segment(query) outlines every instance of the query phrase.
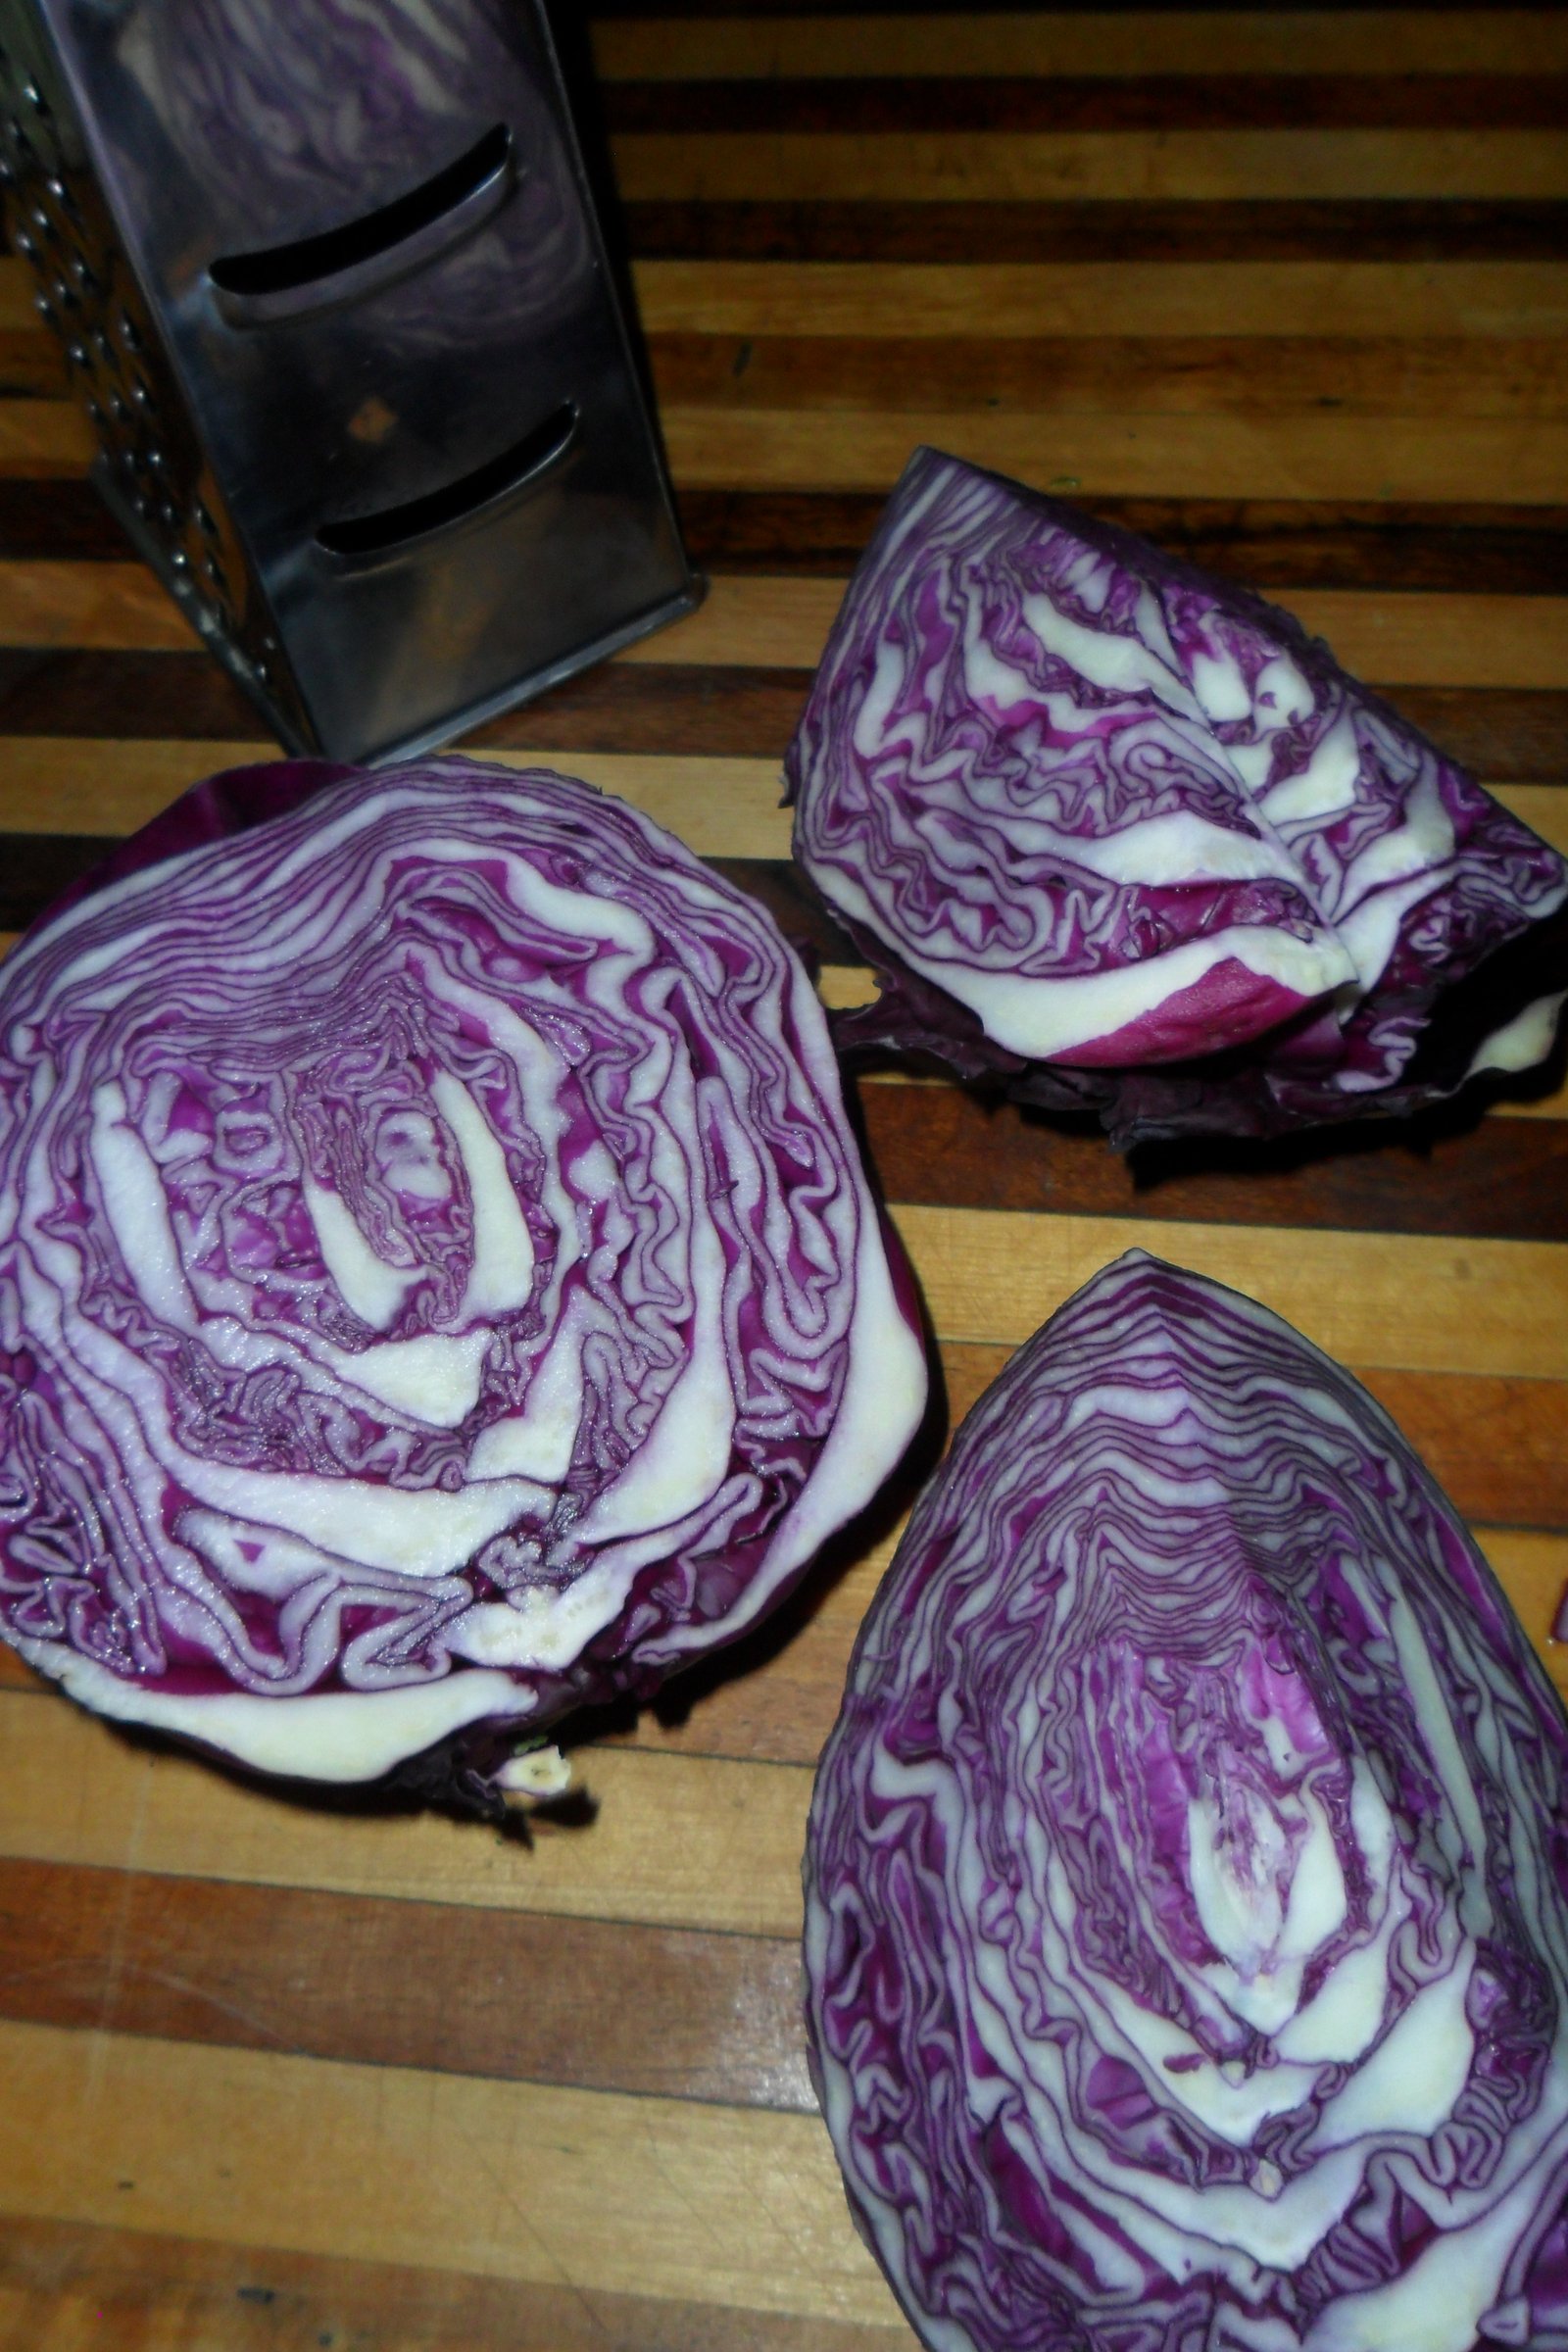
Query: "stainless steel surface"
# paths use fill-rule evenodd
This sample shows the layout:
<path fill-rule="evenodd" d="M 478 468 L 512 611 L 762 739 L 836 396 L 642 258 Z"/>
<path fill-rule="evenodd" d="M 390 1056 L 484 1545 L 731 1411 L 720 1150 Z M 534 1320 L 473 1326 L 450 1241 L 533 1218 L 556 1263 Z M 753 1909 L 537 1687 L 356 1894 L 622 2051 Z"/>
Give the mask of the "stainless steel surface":
<path fill-rule="evenodd" d="M 373 760 L 436 742 L 683 611 L 697 596 L 621 319 L 543 9 L 528 0 L 0 0 L 0 145 L 13 185 L 13 239 L 38 271 L 40 308 L 61 332 L 101 440 L 96 478 L 142 551 L 289 746 Z"/>

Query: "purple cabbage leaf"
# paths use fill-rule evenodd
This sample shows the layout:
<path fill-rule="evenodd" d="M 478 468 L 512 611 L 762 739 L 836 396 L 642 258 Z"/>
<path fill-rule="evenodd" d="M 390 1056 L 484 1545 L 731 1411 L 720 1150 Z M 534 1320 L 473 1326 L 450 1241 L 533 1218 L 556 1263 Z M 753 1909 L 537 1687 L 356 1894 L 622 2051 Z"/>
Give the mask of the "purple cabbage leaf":
<path fill-rule="evenodd" d="M 1098 1112 L 1118 1144 L 1199 1131 L 1252 1134 L 1423 1107 L 1484 1069 L 1528 1067 L 1549 1052 L 1568 970 L 1568 876 L 1563 860 L 1279 611 L 1087 515 L 928 449 L 907 466 L 845 598 L 785 765 L 797 858 L 878 972 L 879 1001 L 841 1017 L 839 1043 L 934 1053 L 965 1076 L 1002 1075 L 1020 1101 Z"/>
<path fill-rule="evenodd" d="M 567 777 L 440 759 L 368 774 L 305 760 L 231 772 L 196 789 L 46 915 L 0 969 L 0 1632 L 32 1663 L 98 1711 L 182 1736 L 270 1774 L 365 1781 L 454 1741 L 475 1786 L 508 1788 L 516 1746 L 576 1702 L 639 1694 L 771 1609 L 892 1470 L 922 1412 L 926 1369 L 907 1274 L 891 1250 L 858 1159 L 820 1005 L 770 917 L 640 813 Z"/>
<path fill-rule="evenodd" d="M 1540 1662 L 1464 1526 L 1380 1407 L 1353 1379 L 1266 1309 L 1211 1282 L 1134 1251 L 1091 1280 L 1019 1353 L 964 1422 L 868 1611 L 813 1793 L 806 1857 L 808 2021 L 820 2100 L 858 2224 L 930 2352 L 1472 2352 L 1473 2346 L 1568 2347 L 1568 1721 Z"/>

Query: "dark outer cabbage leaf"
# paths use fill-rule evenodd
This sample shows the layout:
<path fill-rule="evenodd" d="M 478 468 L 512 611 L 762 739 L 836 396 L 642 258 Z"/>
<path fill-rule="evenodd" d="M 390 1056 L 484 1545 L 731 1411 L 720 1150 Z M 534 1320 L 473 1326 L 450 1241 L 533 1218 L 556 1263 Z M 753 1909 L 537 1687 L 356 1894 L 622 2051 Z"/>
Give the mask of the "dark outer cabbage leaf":
<path fill-rule="evenodd" d="M 813 1793 L 806 1864 L 808 2022 L 820 2095 L 855 2212 L 909 2317 L 934 2352 L 1468 2352 L 1475 2343 L 1568 2347 L 1568 1853 L 1564 1709 L 1456 1513 L 1364 1389 L 1271 1313 L 1211 1282 L 1135 1252 L 1094 1277 L 1019 1353 L 971 1413 L 914 1515 L 866 1619 Z"/>

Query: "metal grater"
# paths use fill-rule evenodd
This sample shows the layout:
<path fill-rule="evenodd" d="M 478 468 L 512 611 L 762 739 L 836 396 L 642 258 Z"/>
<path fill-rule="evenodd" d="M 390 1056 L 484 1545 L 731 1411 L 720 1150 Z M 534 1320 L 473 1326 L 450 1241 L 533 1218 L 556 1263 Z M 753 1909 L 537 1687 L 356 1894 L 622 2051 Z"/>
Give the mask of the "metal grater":
<path fill-rule="evenodd" d="M 99 442 L 92 477 L 140 552 L 288 748 L 370 761 L 426 749 L 689 610 L 700 592 L 679 541 L 667 481 L 610 272 L 557 56 L 541 0 L 0 0 L 0 148 L 14 243 L 38 276 L 37 309 L 61 336 Z"/>

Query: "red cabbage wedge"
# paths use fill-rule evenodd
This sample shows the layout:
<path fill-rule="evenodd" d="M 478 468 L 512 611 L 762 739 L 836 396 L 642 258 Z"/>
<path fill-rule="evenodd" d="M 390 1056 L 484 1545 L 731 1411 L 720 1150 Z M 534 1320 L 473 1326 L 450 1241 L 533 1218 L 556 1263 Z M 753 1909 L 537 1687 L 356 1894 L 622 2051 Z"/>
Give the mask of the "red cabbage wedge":
<path fill-rule="evenodd" d="M 0 973 L 0 1629 L 24 1657 L 104 1713 L 179 1734 L 273 1774 L 356 1782 L 457 1738 L 470 1788 L 497 1796 L 518 1741 L 573 1703 L 652 1687 L 770 1609 L 892 1469 L 920 1415 L 926 1374 L 906 1274 L 893 1268 L 846 1117 L 825 1024 L 806 973 L 766 914 L 641 814 L 568 778 L 445 760 L 365 774 L 302 761 L 229 774 L 187 796 L 29 934 Z"/>
<path fill-rule="evenodd" d="M 1422 1106 L 1483 1067 L 1521 1067 L 1546 1054 L 1568 969 L 1568 942 L 1537 927 L 1568 902 L 1564 861 L 1277 610 L 1064 506 L 927 449 L 911 459 L 847 594 L 786 763 L 798 858 L 879 972 L 881 999 L 842 1018 L 840 1042 L 934 1051 L 966 1075 L 1004 1072 L 1018 1098 L 1056 1108 L 1095 1107 L 1119 1144 L 1183 1132 L 1257 1133 Z"/>
<path fill-rule="evenodd" d="M 1473 2346 L 1568 2347 L 1568 1722 L 1544 1671 L 1464 1527 L 1381 1409 L 1352 1379 L 1267 1310 L 1210 1282 L 1135 1252 L 1093 1278 L 1014 1359 L 964 1423 L 871 1605 L 814 1788 L 806 1866 L 809 2030 L 822 2104 L 858 2219 L 931 2352 L 1470 2352 Z"/>

